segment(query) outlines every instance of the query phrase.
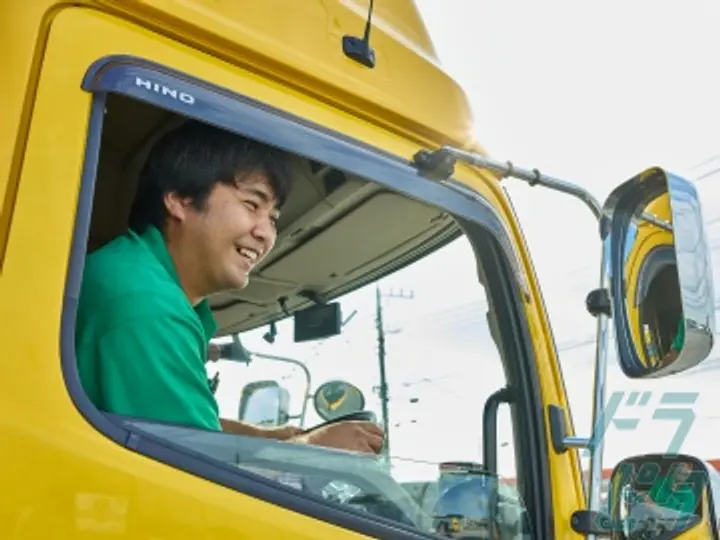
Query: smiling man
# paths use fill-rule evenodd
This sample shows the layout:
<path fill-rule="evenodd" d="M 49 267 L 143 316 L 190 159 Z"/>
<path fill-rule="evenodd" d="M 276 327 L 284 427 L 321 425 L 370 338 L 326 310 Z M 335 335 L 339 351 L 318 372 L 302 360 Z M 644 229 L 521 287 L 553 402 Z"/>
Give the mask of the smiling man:
<path fill-rule="evenodd" d="M 102 411 L 210 430 L 216 430 L 377 453 L 382 445 L 382 431 L 372 423 L 356 422 L 333 424 L 304 435 L 293 426 L 271 429 L 219 418 L 217 403 L 208 385 L 205 366 L 208 344 L 217 327 L 207 300 L 209 294 L 246 287 L 252 270 L 274 247 L 279 210 L 289 193 L 288 156 L 281 151 L 192 120 L 161 138 L 151 151 L 141 172 L 128 232 L 87 256 L 76 324 L 76 346 L 80 379 L 90 399 Z"/>

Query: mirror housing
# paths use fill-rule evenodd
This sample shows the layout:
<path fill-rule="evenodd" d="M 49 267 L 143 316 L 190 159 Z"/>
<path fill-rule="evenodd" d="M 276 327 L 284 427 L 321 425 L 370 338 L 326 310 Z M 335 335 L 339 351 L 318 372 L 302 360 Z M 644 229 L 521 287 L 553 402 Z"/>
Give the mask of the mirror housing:
<path fill-rule="evenodd" d="M 656 378 L 687 370 L 705 360 L 712 349 L 715 324 L 714 294 L 709 249 L 706 239 L 700 203 L 696 189 L 689 181 L 658 168 L 651 168 L 622 184 L 611 193 L 605 205 L 602 223 L 603 238 L 609 237 L 610 298 L 620 365 L 625 375 L 631 378 Z"/>
<path fill-rule="evenodd" d="M 245 364 L 250 364 L 252 360 L 250 352 L 243 346 L 237 334 L 233 334 L 231 342 L 220 344 L 212 341 L 208 346 L 208 360 L 212 362 L 216 362 L 221 359 L 232 361 Z"/>
<path fill-rule="evenodd" d="M 365 397 L 361 390 L 355 386 L 347 382 L 338 380 L 333 380 L 325 383 L 318 387 L 313 397 L 313 402 L 316 412 L 323 420 L 328 421 L 353 413 L 362 411 L 365 407 Z"/>
<path fill-rule="evenodd" d="M 717 485 L 718 474 L 709 464 L 689 455 L 648 454 L 635 456 L 623 460 L 613 469 L 608 490 L 608 502 L 609 522 L 613 524 L 609 537 L 614 540 L 629 538 L 672 538 L 691 529 L 697 530 L 699 538 L 718 538 L 715 506 L 718 502 L 713 495 L 713 485 Z"/>
<path fill-rule="evenodd" d="M 257 425 L 270 426 L 280 426 L 286 424 L 289 419 L 289 409 L 290 395 L 288 391 L 271 380 L 262 380 L 249 383 L 243 388 L 240 400 L 238 416 L 239 420 Z"/>

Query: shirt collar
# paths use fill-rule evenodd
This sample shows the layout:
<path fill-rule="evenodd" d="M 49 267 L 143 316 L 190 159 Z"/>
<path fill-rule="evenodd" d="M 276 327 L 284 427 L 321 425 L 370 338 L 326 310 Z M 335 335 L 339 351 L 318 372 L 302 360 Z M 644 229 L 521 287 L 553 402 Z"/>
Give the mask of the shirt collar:
<path fill-rule="evenodd" d="M 150 226 L 140 235 L 131 230 L 130 234 L 141 240 L 153 255 L 168 273 L 172 280 L 179 286 L 181 286 L 178 274 L 169 252 L 164 238 L 162 234 L 156 227 Z M 213 337 L 217 329 L 217 324 L 212 313 L 208 300 L 203 298 L 194 308 L 202 324 L 207 341 Z"/>

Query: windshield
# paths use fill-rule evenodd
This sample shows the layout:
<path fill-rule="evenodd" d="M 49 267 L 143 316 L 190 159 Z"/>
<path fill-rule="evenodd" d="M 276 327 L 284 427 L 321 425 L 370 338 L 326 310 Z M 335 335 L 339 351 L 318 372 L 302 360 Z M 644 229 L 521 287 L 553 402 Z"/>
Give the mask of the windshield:
<path fill-rule="evenodd" d="M 292 318 L 277 323 L 274 344 L 265 339 L 268 326 L 241 335 L 242 344 L 251 352 L 286 357 L 302 362 L 311 375 L 310 396 L 325 382 L 341 380 L 356 386 L 365 396 L 365 409 L 375 412 L 378 422 L 387 426 L 391 472 L 394 479 L 403 482 L 420 482 L 437 480 L 439 463 L 450 461 L 482 462 L 482 410 L 488 396 L 506 385 L 500 353 L 491 335 L 487 314 L 489 309 L 486 293 L 477 276 L 477 262 L 468 240 L 462 237 L 432 254 L 391 275 L 340 298 L 343 326 L 340 335 L 317 341 L 295 343 Z M 290 423 L 299 425 L 305 399 L 308 405 L 303 425 L 309 428 L 323 422 L 306 393 L 306 380 L 302 369 L 287 363 L 256 358 L 248 365 L 222 360 L 209 366 L 209 377 L 218 372 L 220 381 L 216 394 L 222 417 L 236 418 L 243 386 L 253 381 L 267 379 L 276 381 L 290 392 Z M 498 466 L 500 474 L 511 482 L 515 475 L 513 440 L 508 409 L 501 406 L 498 421 Z M 380 381 L 383 342 L 387 391 L 387 420 L 383 416 Z"/>

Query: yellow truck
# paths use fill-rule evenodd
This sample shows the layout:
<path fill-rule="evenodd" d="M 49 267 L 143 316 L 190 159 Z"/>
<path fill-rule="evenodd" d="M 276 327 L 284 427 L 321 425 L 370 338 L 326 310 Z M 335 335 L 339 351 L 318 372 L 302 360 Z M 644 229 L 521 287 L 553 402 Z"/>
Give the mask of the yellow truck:
<path fill-rule="evenodd" d="M 485 538 L 562 539 L 625 535 L 600 508 L 605 387 L 610 321 L 614 323 L 619 362 L 630 378 L 658 377 L 691 368 L 708 357 L 715 325 L 711 274 L 697 193 L 690 182 L 654 167 L 621 184 L 603 205 L 582 187 L 509 162 L 491 159 L 476 140 L 467 97 L 440 65 L 418 9 L 412 1 L 182 0 L 34 0 L 3 3 L 0 13 L 3 68 L 0 133 L 0 405 L 0 537 L 4 539 L 358 539 Z M 75 315 L 86 256 L 126 231 L 140 166 L 155 140 L 190 118 L 282 149 L 293 156 L 293 188 L 279 222 L 277 244 L 245 289 L 212 297 L 222 367 L 216 393 L 222 415 L 278 424 L 293 422 L 307 426 L 356 418 L 375 418 L 385 428 L 386 446 L 379 457 L 112 415 L 95 407 L 80 384 L 75 352 Z M 603 257 L 599 287 L 588 294 L 587 308 L 599 325 L 592 397 L 595 428 L 588 435 L 575 433 L 546 309 L 504 181 L 524 181 L 583 201 L 599 225 Z M 639 271 L 625 272 L 628 235 L 640 223 L 665 231 L 677 278 L 668 280 L 661 294 L 674 296 L 673 323 L 683 326 L 685 344 L 676 359 L 659 367 L 642 360 L 636 314 L 624 302 L 638 286 Z M 672 538 L 718 538 L 710 476 L 705 474 L 703 503 Z M 247 369 L 288 360 L 303 373 L 295 386 L 273 378 L 249 378 Z M 583 487 L 578 449 L 591 450 L 589 493 Z M 404 328 L 389 329 L 391 310 L 403 311 Z M 654 215 L 652 202 L 665 197 L 670 211 Z M 512 486 L 502 483 L 503 474 L 518 479 Z M 652 302 L 641 317 L 654 319 Z"/>

